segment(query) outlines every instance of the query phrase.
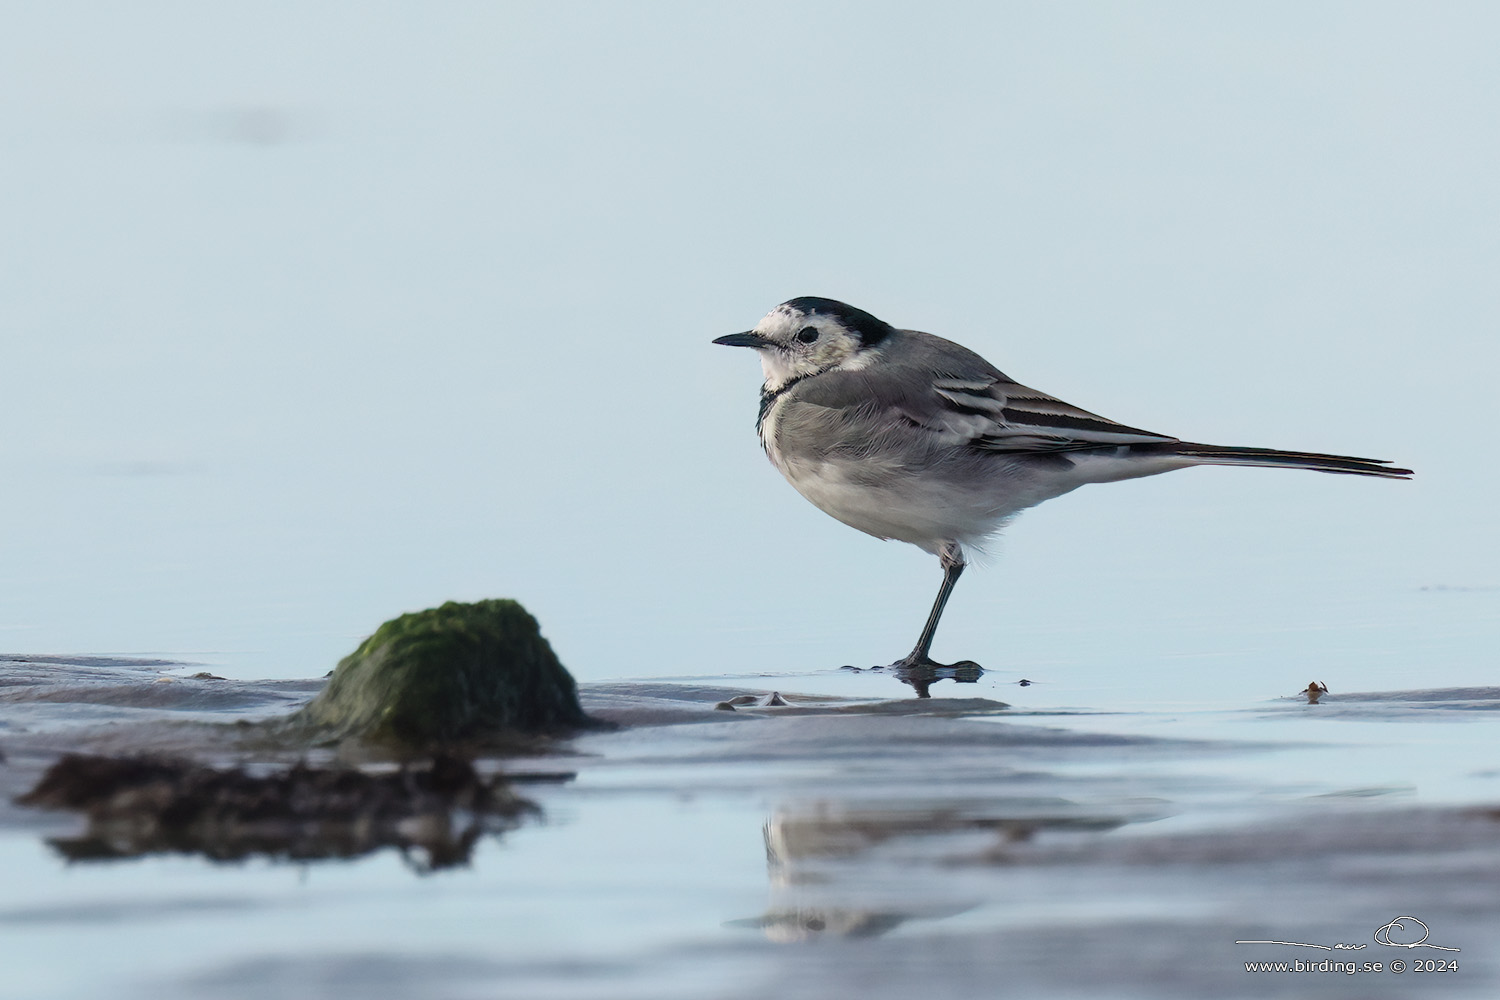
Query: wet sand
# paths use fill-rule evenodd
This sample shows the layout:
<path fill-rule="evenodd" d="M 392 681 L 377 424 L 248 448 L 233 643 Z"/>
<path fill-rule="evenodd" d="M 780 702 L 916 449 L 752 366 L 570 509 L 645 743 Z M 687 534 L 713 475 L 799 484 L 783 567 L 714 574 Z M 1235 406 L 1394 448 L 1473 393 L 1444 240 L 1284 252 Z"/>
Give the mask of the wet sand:
<path fill-rule="evenodd" d="M 479 762 L 489 774 L 576 776 L 524 784 L 538 817 L 478 841 L 468 865 L 424 875 L 420 860 L 390 848 L 357 860 L 294 864 L 258 858 L 227 865 L 176 852 L 125 861 L 69 863 L 47 840 L 78 835 L 81 818 L 12 804 L 63 751 L 150 751 L 250 769 L 336 755 L 279 749 L 228 723 L 286 714 L 322 684 L 193 678 L 174 664 L 55 657 L 0 661 L 0 864 L 8 890 L 0 898 L 0 997 L 474 996 L 601 997 L 1240 997 L 1493 995 L 1500 980 L 1500 765 L 1495 756 L 1500 688 L 1325 695 L 1240 706 L 1104 713 L 1045 704 L 1035 691 L 939 687 L 922 703 L 868 677 L 821 676 L 583 685 L 585 708 L 622 728 L 580 736 L 533 756 Z M 771 683 L 788 704 L 767 705 Z"/>

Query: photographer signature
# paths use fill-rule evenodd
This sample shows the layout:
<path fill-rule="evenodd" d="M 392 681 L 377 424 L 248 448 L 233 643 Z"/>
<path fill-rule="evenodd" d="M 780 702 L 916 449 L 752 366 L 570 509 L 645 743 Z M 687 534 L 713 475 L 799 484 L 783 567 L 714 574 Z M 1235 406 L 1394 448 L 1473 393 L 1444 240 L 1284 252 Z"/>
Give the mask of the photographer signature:
<path fill-rule="evenodd" d="M 1459 948 L 1428 944 L 1429 927 L 1415 916 L 1401 915 L 1375 929 L 1373 937 L 1375 943 L 1384 946 L 1410 949 L 1425 948 L 1451 952 L 1460 952 Z M 1331 946 L 1311 943 L 1277 940 L 1236 940 L 1235 944 L 1269 944 L 1298 947 L 1304 947 L 1330 951 L 1341 950 L 1363 950 L 1367 944 L 1337 943 Z M 1392 939 L 1392 934 L 1415 933 L 1415 928 L 1408 932 L 1408 922 L 1421 930 L 1421 938 L 1409 942 Z"/>

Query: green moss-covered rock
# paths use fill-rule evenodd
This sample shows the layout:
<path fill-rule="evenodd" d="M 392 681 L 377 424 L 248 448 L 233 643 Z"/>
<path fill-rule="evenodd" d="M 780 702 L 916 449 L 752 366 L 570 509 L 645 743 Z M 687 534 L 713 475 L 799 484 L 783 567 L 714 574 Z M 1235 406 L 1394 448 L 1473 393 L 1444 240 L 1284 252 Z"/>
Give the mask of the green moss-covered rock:
<path fill-rule="evenodd" d="M 454 602 L 389 620 L 338 665 L 325 689 L 296 718 L 336 735 L 424 748 L 524 733 L 552 732 L 591 724 L 578 702 L 575 681 L 558 660 L 532 616 L 514 600 L 498 599 L 469 603 Z"/>

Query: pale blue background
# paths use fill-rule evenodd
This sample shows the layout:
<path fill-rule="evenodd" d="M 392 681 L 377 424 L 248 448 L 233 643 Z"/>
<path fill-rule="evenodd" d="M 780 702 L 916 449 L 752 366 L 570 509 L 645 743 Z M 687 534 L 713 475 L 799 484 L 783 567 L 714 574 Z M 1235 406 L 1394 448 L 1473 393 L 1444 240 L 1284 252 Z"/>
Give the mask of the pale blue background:
<path fill-rule="evenodd" d="M 934 559 L 841 527 L 797 497 L 761 457 L 752 430 L 759 370 L 750 355 L 709 345 L 795 294 L 830 295 L 973 346 L 1014 377 L 1132 425 L 1211 442 L 1315 449 L 1393 459 L 1419 470 L 1412 484 L 1254 470 L 1203 470 L 1084 491 L 1025 515 L 959 588 L 934 652 L 1063 685 L 1082 677 L 1152 694 L 1219 687 L 1259 699 L 1323 679 L 1337 689 L 1492 681 L 1500 589 L 1494 444 L 1500 257 L 1500 8 L 1485 3 L 1079 4 L 297 4 L 4 4 L 0 45 L 0 650 L 171 654 L 249 677 L 321 674 L 385 617 L 452 599 L 519 597 L 580 678 L 813 670 L 893 660 L 910 647 L 939 577 Z"/>

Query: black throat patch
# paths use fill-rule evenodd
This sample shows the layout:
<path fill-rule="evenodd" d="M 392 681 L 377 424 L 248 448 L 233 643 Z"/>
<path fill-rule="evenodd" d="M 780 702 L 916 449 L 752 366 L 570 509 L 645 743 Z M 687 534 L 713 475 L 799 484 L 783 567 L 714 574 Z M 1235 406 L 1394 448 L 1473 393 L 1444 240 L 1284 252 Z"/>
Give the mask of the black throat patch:
<path fill-rule="evenodd" d="M 768 413 L 778 399 L 797 384 L 807 379 L 823 372 L 821 370 L 791 377 L 775 390 L 769 391 L 762 387 L 756 426 L 757 433 L 761 438 L 764 448 L 763 424 Z"/>

